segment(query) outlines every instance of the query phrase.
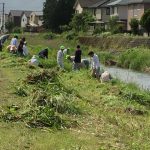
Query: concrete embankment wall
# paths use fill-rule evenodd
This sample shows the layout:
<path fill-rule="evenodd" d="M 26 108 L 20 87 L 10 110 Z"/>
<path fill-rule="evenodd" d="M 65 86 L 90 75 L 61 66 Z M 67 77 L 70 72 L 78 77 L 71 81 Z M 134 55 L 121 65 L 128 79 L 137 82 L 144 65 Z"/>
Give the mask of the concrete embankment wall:
<path fill-rule="evenodd" d="M 141 46 L 149 47 L 150 49 L 150 38 L 138 37 L 130 37 L 118 36 L 114 37 L 108 36 L 110 37 L 79 37 L 79 42 L 84 45 L 90 46 L 104 50 L 116 49 L 117 50 L 123 50 L 129 48 Z"/>

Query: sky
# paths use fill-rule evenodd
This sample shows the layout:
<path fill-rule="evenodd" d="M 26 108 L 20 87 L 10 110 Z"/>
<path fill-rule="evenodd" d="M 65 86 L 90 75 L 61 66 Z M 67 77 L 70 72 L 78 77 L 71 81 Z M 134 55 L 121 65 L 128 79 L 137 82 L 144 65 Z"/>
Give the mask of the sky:
<path fill-rule="evenodd" d="M 28 10 L 37 11 L 41 11 L 43 8 L 43 2 L 46 0 L 0 0 L 0 2 L 1 3 L 5 3 L 5 11 L 8 12 L 11 10 Z M 2 5 L 0 4 L 0 10 L 1 12 L 2 10 Z"/>

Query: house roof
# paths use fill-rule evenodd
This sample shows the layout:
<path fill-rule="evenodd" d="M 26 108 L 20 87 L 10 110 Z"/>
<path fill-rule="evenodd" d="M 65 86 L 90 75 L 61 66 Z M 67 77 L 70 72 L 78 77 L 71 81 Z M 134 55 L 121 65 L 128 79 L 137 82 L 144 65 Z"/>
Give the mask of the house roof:
<path fill-rule="evenodd" d="M 76 0 L 75 4 L 74 5 L 74 9 L 76 7 L 78 3 L 80 4 L 82 8 L 88 8 L 97 3 L 101 1 L 104 1 L 102 0 Z"/>
<path fill-rule="evenodd" d="M 98 2 L 93 4 L 93 5 L 90 6 L 90 8 L 95 8 L 100 6 L 110 1 L 111 0 L 99 0 Z"/>
<path fill-rule="evenodd" d="M 21 17 L 21 16 L 23 12 L 22 10 L 10 10 L 10 14 L 13 16 L 17 16 Z"/>
<path fill-rule="evenodd" d="M 28 18 L 32 12 L 33 11 L 24 11 L 24 13 Z"/>
<path fill-rule="evenodd" d="M 150 3 L 150 0 L 127 0 L 128 2 L 128 4 L 141 3 Z M 124 0 L 124 1 L 125 1 L 126 0 Z M 120 4 L 121 4 L 121 3 L 120 2 Z"/>
<path fill-rule="evenodd" d="M 43 16 L 43 12 L 41 11 L 34 11 L 33 13 L 37 16 Z"/>
<path fill-rule="evenodd" d="M 20 10 L 10 10 L 10 14 L 13 16 L 16 16 L 21 17 L 24 12 L 27 17 L 29 17 L 32 12 L 33 11 Z"/>
<path fill-rule="evenodd" d="M 150 0 L 117 0 L 108 4 L 109 6 L 118 5 L 126 5 L 131 4 L 144 3 L 150 3 Z"/>

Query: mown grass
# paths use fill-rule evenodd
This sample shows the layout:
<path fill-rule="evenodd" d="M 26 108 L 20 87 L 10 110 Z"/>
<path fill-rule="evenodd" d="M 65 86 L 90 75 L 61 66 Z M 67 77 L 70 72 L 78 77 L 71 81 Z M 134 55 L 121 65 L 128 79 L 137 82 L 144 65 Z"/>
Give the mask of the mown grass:
<path fill-rule="evenodd" d="M 49 54 L 49 59 L 41 62 L 45 64 L 43 69 L 37 68 L 30 68 L 27 63 L 29 58 L 21 58 L 5 52 L 0 53 L 0 83 L 1 91 L 0 89 L 1 115 L 2 116 L 0 123 L 0 149 L 37 149 L 44 150 L 46 149 L 59 150 L 63 149 L 68 150 L 79 150 L 122 149 L 124 150 L 129 149 L 150 149 L 149 143 L 150 137 L 150 92 L 141 91 L 132 85 L 127 85 L 116 80 L 113 80 L 108 83 L 100 83 L 96 80 L 90 77 L 90 72 L 86 70 L 83 70 L 79 72 L 71 72 L 71 65 L 66 62 L 67 68 L 67 72 L 60 72 L 56 70 L 56 63 L 55 59 L 56 53 L 56 49 L 59 46 L 54 44 L 63 42 L 59 37 L 53 40 L 48 41 L 42 39 L 42 36 L 33 36 L 29 37 L 27 34 L 27 40 L 29 40 L 29 46 L 31 55 L 35 54 L 42 48 L 51 44 L 51 50 Z M 51 119 L 48 111 L 43 113 L 43 111 L 38 109 L 40 104 L 44 109 L 48 107 L 49 110 L 53 109 L 57 114 L 62 119 L 68 124 L 59 130 L 58 130 L 57 126 L 47 126 L 43 125 L 37 126 L 33 126 L 29 123 L 33 118 L 35 123 L 36 119 L 44 119 L 44 123 L 48 123 Z M 33 109 L 33 113 L 29 114 L 25 117 L 15 120 L 3 119 L 5 113 L 6 115 L 9 111 L 13 112 L 13 116 L 20 116 L 21 112 L 29 112 Z M 53 70 L 55 70 L 55 77 L 53 81 L 48 74 Z M 57 101 L 49 101 L 49 98 L 53 98 L 56 96 L 60 96 Z M 73 47 L 72 43 L 66 44 L 66 40 L 64 44 Z M 41 73 L 47 71 L 46 76 Z M 47 121 L 44 116 L 47 115 L 46 119 L 49 117 Z M 62 126 L 61 122 L 57 124 Z M 51 108 L 52 104 L 56 104 Z M 65 112 L 60 110 L 64 110 L 65 107 Z"/>

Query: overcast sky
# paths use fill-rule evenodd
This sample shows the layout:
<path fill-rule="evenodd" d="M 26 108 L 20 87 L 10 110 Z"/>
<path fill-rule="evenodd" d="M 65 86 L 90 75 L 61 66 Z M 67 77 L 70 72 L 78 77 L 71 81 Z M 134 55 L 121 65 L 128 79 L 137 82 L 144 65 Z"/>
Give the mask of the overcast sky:
<path fill-rule="evenodd" d="M 3 3 L 4 1 L 5 5 L 5 9 L 7 13 L 9 10 L 15 10 L 13 9 L 18 10 L 32 10 L 36 11 L 35 10 L 39 11 L 43 9 L 43 2 L 46 0 L 0 0 L 0 3 Z M 2 9 L 2 5 L 0 5 L 0 12 Z"/>

